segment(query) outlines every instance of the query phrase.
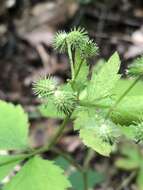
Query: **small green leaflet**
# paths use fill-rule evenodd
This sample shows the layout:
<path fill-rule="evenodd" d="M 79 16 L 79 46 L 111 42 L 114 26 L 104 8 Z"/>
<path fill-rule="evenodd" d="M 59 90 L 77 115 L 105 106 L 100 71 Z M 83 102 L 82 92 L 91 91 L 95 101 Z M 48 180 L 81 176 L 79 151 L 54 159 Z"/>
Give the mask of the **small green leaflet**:
<path fill-rule="evenodd" d="M 28 147 L 28 117 L 26 113 L 25 113 L 23 109 L 20 105 L 16 106 L 12 105 L 14 104 L 3 102 L 5 101 L 0 101 L 0 149 L 10 149 L 8 150 L 17 149 L 23 149 Z"/>
<path fill-rule="evenodd" d="M 106 97 L 110 95 L 111 95 L 111 90 L 115 87 L 116 83 L 120 78 L 120 76 L 121 75 L 117 74 L 119 70 L 120 66 L 120 60 L 119 56 L 117 52 L 115 52 L 105 64 L 101 68 L 97 74 L 96 67 L 95 68 L 95 72 L 93 68 L 92 77 L 91 79 L 87 89 L 87 97 L 88 101 L 92 102 L 93 101 L 97 99 Z"/>
<path fill-rule="evenodd" d="M 51 161 L 45 160 L 37 156 L 36 156 L 32 158 L 23 166 L 23 167 L 12 179 L 8 184 L 7 183 L 3 189 L 4 190 L 65 190 L 70 187 L 71 187 L 70 183 L 67 179 L 63 174 L 64 172 L 61 168 L 57 166 Z"/>
<path fill-rule="evenodd" d="M 113 150 L 114 146 L 109 143 L 105 142 L 99 137 L 98 136 L 95 130 L 94 131 L 94 127 L 93 129 L 84 128 L 86 129 L 81 129 L 80 132 L 80 137 L 85 145 L 91 148 L 100 154 L 104 156 L 110 156 L 111 151 Z"/>
<path fill-rule="evenodd" d="M 13 156 L 8 155 L 4 156 L 0 156 L 0 181 L 6 177 L 18 163 L 22 160 L 22 156 Z"/>

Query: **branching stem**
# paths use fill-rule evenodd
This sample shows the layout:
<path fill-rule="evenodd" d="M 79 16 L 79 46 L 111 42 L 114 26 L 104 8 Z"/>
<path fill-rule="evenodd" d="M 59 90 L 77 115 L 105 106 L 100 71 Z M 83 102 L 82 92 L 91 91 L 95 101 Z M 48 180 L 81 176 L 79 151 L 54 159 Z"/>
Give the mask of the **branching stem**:
<path fill-rule="evenodd" d="M 133 82 L 124 92 L 117 100 L 115 104 L 110 108 L 106 116 L 106 118 L 110 117 L 110 115 L 112 112 L 118 105 L 123 99 L 124 97 L 125 99 L 125 97 L 130 91 L 137 83 L 141 78 L 143 76 L 140 76 L 136 78 Z"/>

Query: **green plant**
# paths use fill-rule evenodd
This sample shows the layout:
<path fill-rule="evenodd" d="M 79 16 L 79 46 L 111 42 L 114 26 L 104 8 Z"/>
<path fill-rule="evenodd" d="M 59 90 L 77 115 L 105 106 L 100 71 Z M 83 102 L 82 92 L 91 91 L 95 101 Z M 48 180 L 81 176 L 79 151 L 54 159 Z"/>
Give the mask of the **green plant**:
<path fill-rule="evenodd" d="M 117 52 L 112 55 L 108 61 L 103 64 L 99 64 L 93 67 L 91 77 L 87 61 L 98 53 L 98 49 L 94 41 L 89 39 L 87 32 L 83 29 L 79 28 L 75 28 L 68 33 L 64 32 L 59 32 L 55 37 L 54 46 L 57 51 L 68 54 L 71 71 L 71 78 L 67 80 L 67 83 L 63 85 L 59 85 L 52 77 L 42 77 L 33 84 L 33 89 L 35 93 L 43 102 L 42 106 L 40 106 L 40 111 L 45 117 L 59 118 L 64 120 L 53 137 L 43 147 L 36 149 L 31 148 L 28 141 L 28 116 L 23 110 L 21 106 L 15 106 L 9 103 L 2 101 L 0 103 L 0 126 L 0 149 L 5 150 L 15 150 L 15 155 L 0 156 L 0 181 L 19 163 L 22 163 L 21 169 L 10 181 L 10 182 L 3 186 L 3 190 L 60 190 L 64 190 L 71 187 L 69 180 L 63 175 L 64 171 L 57 165 L 53 161 L 45 160 L 38 155 L 50 150 L 55 152 L 63 157 L 75 167 L 80 174 L 80 180 L 82 176 L 83 181 L 82 185 L 85 190 L 89 189 L 88 176 L 90 172 L 89 167 L 89 162 L 93 157 L 95 151 L 104 156 L 109 156 L 111 152 L 115 150 L 116 146 L 122 136 L 141 143 L 143 139 L 141 125 L 142 127 L 143 95 L 137 95 L 132 96 L 131 93 L 139 80 L 142 79 L 142 72 L 136 73 L 135 79 L 119 92 L 116 88 L 120 81 L 121 76 L 118 72 L 120 67 L 120 59 Z M 63 152 L 55 149 L 55 145 L 59 140 L 63 134 L 66 127 L 69 121 L 73 121 L 74 130 L 78 132 L 80 138 L 86 146 L 90 148 L 82 166 L 78 163 L 70 156 Z M 133 68 L 131 72 L 135 70 Z"/>
<path fill-rule="evenodd" d="M 127 143 L 120 147 L 120 152 L 122 156 L 116 160 L 115 165 L 119 168 L 123 170 L 125 170 L 131 173 L 129 177 L 136 178 L 136 183 L 138 187 L 139 190 L 142 190 L 143 188 L 143 155 L 138 146 L 134 144 L 130 143 L 131 144 Z"/>

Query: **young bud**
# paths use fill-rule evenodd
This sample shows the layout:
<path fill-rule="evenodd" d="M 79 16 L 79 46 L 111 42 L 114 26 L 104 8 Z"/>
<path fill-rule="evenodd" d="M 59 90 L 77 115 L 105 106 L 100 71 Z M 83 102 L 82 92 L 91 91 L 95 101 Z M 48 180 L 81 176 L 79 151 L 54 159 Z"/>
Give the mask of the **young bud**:
<path fill-rule="evenodd" d="M 62 53 L 66 52 L 67 48 L 66 40 L 68 35 L 67 33 L 63 31 L 64 32 L 58 32 L 55 37 L 53 45 L 55 49 L 59 51 L 61 53 Z"/>
<path fill-rule="evenodd" d="M 86 40 L 85 43 L 84 42 L 80 49 L 81 56 L 85 59 L 88 58 L 95 56 L 98 52 L 98 48 L 96 44 L 97 43 L 95 43 L 91 40 Z"/>
<path fill-rule="evenodd" d="M 69 94 L 69 92 L 57 90 L 56 92 L 55 90 L 54 97 L 54 102 L 56 106 L 58 111 L 61 112 L 65 113 L 66 115 L 70 115 L 74 109 L 76 105 L 76 96 L 75 94 L 70 92 Z"/>
<path fill-rule="evenodd" d="M 79 27 L 80 28 L 75 28 L 68 34 L 67 39 L 68 44 L 70 45 L 72 49 L 81 48 L 81 47 L 85 41 L 85 40 L 87 41 L 89 39 L 86 31 L 83 29 Z"/>
<path fill-rule="evenodd" d="M 101 139 L 102 137 L 102 140 L 111 144 L 111 145 L 115 143 L 113 142 L 116 142 L 117 138 L 120 136 L 120 132 L 116 125 L 112 122 L 108 120 L 104 121 L 101 122 L 97 132 L 100 137 Z"/>
<path fill-rule="evenodd" d="M 34 93 L 40 97 L 44 98 L 49 96 L 49 95 L 53 94 L 56 89 L 56 85 L 54 80 L 50 78 L 45 78 L 47 77 L 43 78 L 42 78 L 38 80 L 39 81 L 33 83 L 33 89 Z"/>

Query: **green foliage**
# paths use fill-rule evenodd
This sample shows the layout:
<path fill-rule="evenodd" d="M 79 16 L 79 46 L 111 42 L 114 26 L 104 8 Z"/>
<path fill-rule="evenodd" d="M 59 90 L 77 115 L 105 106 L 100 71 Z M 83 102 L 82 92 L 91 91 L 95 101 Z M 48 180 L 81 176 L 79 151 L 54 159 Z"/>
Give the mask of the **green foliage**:
<path fill-rule="evenodd" d="M 92 129 L 88 129 L 84 128 L 86 129 L 81 129 L 80 132 L 80 137 L 85 145 L 86 145 L 99 153 L 104 156 L 109 156 L 111 152 L 113 149 L 113 145 L 112 145 L 109 143 L 105 141 L 104 141 L 99 137 L 97 132 L 95 131 L 97 130 Z"/>
<path fill-rule="evenodd" d="M 11 150 L 16 149 L 24 149 L 28 147 L 28 119 L 27 115 L 24 111 L 21 106 L 15 106 L 10 103 L 7 103 L 3 101 L 0 101 L 0 149 L 7 149 Z"/>
<path fill-rule="evenodd" d="M 89 170 L 87 174 L 88 178 L 88 187 L 91 188 L 92 188 L 97 185 L 104 181 L 104 176 L 101 174 L 95 171 L 91 170 Z M 74 190 L 78 189 L 79 190 L 83 190 L 84 188 L 84 186 L 82 178 L 82 174 L 80 172 L 76 171 L 74 172 L 70 175 L 69 179 L 71 182 L 72 186 Z"/>
<path fill-rule="evenodd" d="M 74 87 L 77 91 L 81 92 L 80 91 L 86 87 L 87 79 L 89 72 L 89 65 L 88 67 L 87 62 L 86 60 L 81 58 L 79 51 L 77 51 L 75 57 L 75 80 Z"/>
<path fill-rule="evenodd" d="M 136 176 L 136 181 L 138 188 L 138 190 L 142 190 L 143 188 L 143 156 L 141 152 L 137 146 L 138 145 L 132 144 L 125 144 L 127 145 L 123 145 L 120 149 L 120 150 L 122 157 L 117 159 L 115 163 L 116 166 L 121 169 L 126 170 L 131 172 L 132 171 L 136 171 L 137 175 Z"/>
<path fill-rule="evenodd" d="M 71 182 L 72 186 L 72 187 L 74 190 L 78 189 L 79 190 L 83 190 L 84 188 L 83 180 L 82 177 L 82 173 L 80 171 L 76 170 L 73 169 L 67 161 L 68 160 L 66 160 L 62 157 L 58 157 L 55 161 L 57 165 L 58 165 L 65 170 L 65 171 L 68 175 L 69 181 Z M 91 188 L 92 188 L 99 184 L 105 180 L 105 176 L 104 175 L 100 173 L 95 170 L 88 170 L 87 177 L 88 175 L 88 187 Z"/>
<path fill-rule="evenodd" d="M 45 117 L 51 118 L 64 119 L 65 118 L 65 114 L 60 112 L 59 113 L 53 101 L 48 101 L 48 104 L 44 104 L 40 106 L 39 105 L 39 110 L 42 116 Z"/>
<path fill-rule="evenodd" d="M 133 78 L 128 78 L 130 79 L 120 79 L 117 83 L 114 89 L 113 90 L 113 94 L 114 94 L 118 97 L 120 97 L 123 92 L 125 92 L 126 89 L 132 84 L 134 80 Z M 142 81 L 139 81 L 129 92 L 127 95 L 128 97 L 131 96 L 143 96 L 143 86 Z"/>
<path fill-rule="evenodd" d="M 137 75 L 134 81 L 127 81 L 124 86 L 119 74 L 120 60 L 118 53 L 116 52 L 110 57 L 108 61 L 101 61 L 94 67 L 90 78 L 90 71 L 88 63 L 89 59 L 98 53 L 97 45 L 94 41 L 89 39 L 87 31 L 79 27 L 73 29 L 68 33 L 64 32 L 60 32 L 56 34 L 54 42 L 55 49 L 61 53 L 66 53 L 69 58 L 69 62 L 71 70 L 71 78 L 67 80 L 67 84 L 59 85 L 50 77 L 39 78 L 33 85 L 33 91 L 43 102 L 39 109 L 42 115 L 47 117 L 63 119 L 62 123 L 53 136 L 44 147 L 30 149 L 28 142 L 28 118 L 21 106 L 14 106 L 13 104 L 0 101 L 0 149 L 9 150 L 13 150 L 16 155 L 10 156 L 0 156 L 0 181 L 9 174 L 18 163 L 24 161 L 21 169 L 3 188 L 3 190 L 65 190 L 73 185 L 74 189 L 87 189 L 86 182 L 89 188 L 98 182 L 98 175 L 94 172 L 87 169 L 89 165 L 88 161 L 93 158 L 86 157 L 83 166 L 79 165 L 75 160 L 59 151 L 62 156 L 76 168 L 76 171 L 69 173 L 71 184 L 63 174 L 64 172 L 61 168 L 57 166 L 51 161 L 45 160 L 36 155 L 41 154 L 48 150 L 54 151 L 53 147 L 58 141 L 63 133 L 68 122 L 72 120 L 74 124 L 74 130 L 77 130 L 80 138 L 85 145 L 104 156 L 109 156 L 116 146 L 120 139 L 127 139 L 137 143 L 142 143 L 143 139 L 143 93 L 139 91 L 141 87 L 134 87 L 142 76 L 142 58 L 134 63 L 130 69 L 132 74 Z M 137 181 L 140 190 L 143 189 L 142 179 L 143 177 L 143 165 L 140 152 L 132 148 L 122 151 L 126 158 L 119 159 L 116 163 L 117 166 L 128 170 L 135 169 L 139 170 Z M 68 167 L 66 163 L 62 161 L 64 171 Z"/>
<path fill-rule="evenodd" d="M 109 156 L 109 155 L 114 147 L 115 144 L 117 140 L 120 135 L 120 131 L 118 127 L 112 122 L 110 120 L 106 120 L 102 117 L 96 114 L 95 111 L 87 110 L 86 111 L 82 111 L 79 115 L 74 124 L 75 124 L 75 129 L 79 129 L 80 131 L 80 138 L 83 140 L 84 144 L 93 149 L 99 153 L 105 156 Z"/>
<path fill-rule="evenodd" d="M 22 162 L 23 157 L 21 156 L 13 156 L 8 155 L 4 156 L 0 156 L 0 181 L 4 179 L 4 177 L 6 177 L 13 169 L 21 160 Z"/>
<path fill-rule="evenodd" d="M 31 158 L 22 168 L 3 189 L 4 190 L 10 190 L 14 189 L 19 190 L 23 190 L 27 189 L 28 190 L 60 190 L 65 190 L 71 186 L 68 180 L 64 177 L 63 172 L 63 170 L 57 166 L 51 161 L 41 159 L 41 158 L 36 156 L 36 157 Z"/>
<path fill-rule="evenodd" d="M 139 57 L 141 58 L 137 58 L 129 67 L 128 73 L 131 75 L 136 76 L 143 76 L 143 57 Z"/>
<path fill-rule="evenodd" d="M 124 169 L 129 170 L 137 169 L 139 167 L 141 159 L 141 156 L 138 148 L 133 144 L 127 144 L 125 147 L 125 145 L 121 147 L 121 150 L 120 150 L 123 157 L 124 158 L 118 158 L 115 163 L 117 167 Z"/>
<path fill-rule="evenodd" d="M 136 122 L 141 120 L 140 119 L 142 118 L 143 112 L 143 96 L 126 96 L 118 105 L 114 111 L 112 112 L 111 117 L 112 118 L 114 122 L 119 123 L 122 125 L 129 125 L 136 121 Z"/>
<path fill-rule="evenodd" d="M 112 95 L 112 90 L 115 86 L 121 75 L 117 74 L 119 70 L 120 64 L 120 60 L 118 55 L 116 51 L 104 65 L 99 71 L 98 74 L 95 70 L 95 73 L 93 68 L 92 77 L 89 84 L 87 88 L 87 97 L 88 101 L 93 102 L 97 99 L 106 97 L 110 95 Z M 95 68 L 96 70 L 96 67 Z"/>

